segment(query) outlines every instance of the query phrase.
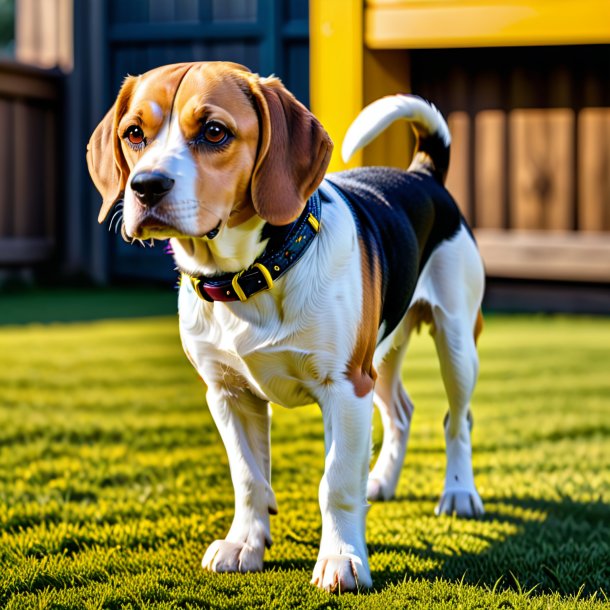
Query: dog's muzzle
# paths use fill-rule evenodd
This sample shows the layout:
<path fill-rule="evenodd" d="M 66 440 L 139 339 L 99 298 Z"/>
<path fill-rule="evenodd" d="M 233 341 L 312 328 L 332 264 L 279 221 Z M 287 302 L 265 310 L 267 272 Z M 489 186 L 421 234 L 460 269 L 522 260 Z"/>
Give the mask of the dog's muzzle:
<path fill-rule="evenodd" d="M 159 203 L 163 198 L 174 186 L 175 180 L 159 172 L 140 172 L 133 177 L 130 184 L 132 191 L 139 202 L 146 207 L 153 207 Z"/>

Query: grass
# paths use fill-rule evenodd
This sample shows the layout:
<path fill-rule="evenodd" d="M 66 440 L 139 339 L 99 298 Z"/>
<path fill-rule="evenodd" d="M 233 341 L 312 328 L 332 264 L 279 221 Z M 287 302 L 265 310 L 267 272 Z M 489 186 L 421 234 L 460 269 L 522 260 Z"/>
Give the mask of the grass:
<path fill-rule="evenodd" d="M 204 403 L 203 386 L 181 352 L 175 315 L 140 319 L 0 327 L 0 608 L 562 608 L 610 608 L 610 425 L 610 320 L 560 317 L 489 317 L 481 342 L 482 371 L 474 406 L 475 471 L 488 514 L 479 522 L 433 517 L 433 509 L 442 485 L 444 462 L 441 422 L 446 409 L 432 344 L 425 334 L 415 339 L 403 371 L 416 406 L 409 454 L 395 501 L 372 506 L 368 521 L 368 541 L 375 588 L 372 592 L 331 596 L 309 585 L 321 529 L 316 493 L 323 466 L 322 420 L 316 407 L 291 410 L 275 408 L 273 424 L 273 479 L 281 513 L 272 519 L 273 548 L 267 551 L 265 572 L 248 575 L 219 575 L 202 572 L 199 563 L 207 544 L 227 531 L 233 513 L 233 499 L 225 452 Z M 381 430 L 376 418 L 374 441 L 378 448 Z"/>

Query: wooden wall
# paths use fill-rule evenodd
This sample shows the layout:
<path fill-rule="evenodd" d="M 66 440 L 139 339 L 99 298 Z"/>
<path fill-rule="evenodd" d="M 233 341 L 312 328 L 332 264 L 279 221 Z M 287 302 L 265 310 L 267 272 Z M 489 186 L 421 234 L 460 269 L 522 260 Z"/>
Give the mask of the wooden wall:
<path fill-rule="evenodd" d="M 478 227 L 538 230 L 610 230 L 604 203 L 610 195 L 610 138 L 610 46 L 549 47 L 412 51 L 412 89 L 433 100 L 442 108 L 453 128 L 455 153 L 452 160 L 452 180 L 467 211 Z"/>
<path fill-rule="evenodd" d="M 73 63 L 73 0 L 16 0 L 16 19 L 15 28 L 16 42 L 15 49 L 16 59 L 20 62 L 44 68 L 53 68 L 58 67 L 66 71 L 71 70 Z"/>
<path fill-rule="evenodd" d="M 453 136 L 448 185 L 473 226 L 489 276 L 498 278 L 610 282 L 610 3 L 606 0 L 559 1 L 529 0 L 463 2 L 459 0 L 311 0 L 312 82 L 312 108 L 328 129 L 338 149 L 347 128 L 363 105 L 380 96 L 404 92 L 418 93 L 434 102 L 448 119 Z M 349 163 L 407 167 L 410 155 L 406 126 L 396 123 Z M 346 168 L 336 151 L 330 163 L 333 172 Z"/>
<path fill-rule="evenodd" d="M 27 265 L 47 260 L 53 253 L 56 243 L 56 219 L 58 204 L 59 148 L 57 123 L 61 84 L 60 75 L 5 62 L 0 63 L 0 265 Z"/>
<path fill-rule="evenodd" d="M 610 252 L 606 245 L 610 222 L 610 47 L 601 45 L 566 47 L 542 47 L 485 49 L 419 50 L 410 52 L 412 90 L 435 101 L 446 115 L 453 135 L 452 155 L 448 184 L 476 232 L 487 258 L 488 268 L 496 274 L 553 279 L 610 280 Z"/>

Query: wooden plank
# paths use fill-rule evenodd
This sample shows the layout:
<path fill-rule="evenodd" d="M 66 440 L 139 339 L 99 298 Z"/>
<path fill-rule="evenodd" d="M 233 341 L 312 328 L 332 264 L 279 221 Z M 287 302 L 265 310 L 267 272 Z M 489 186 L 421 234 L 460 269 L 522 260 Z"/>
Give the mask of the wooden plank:
<path fill-rule="evenodd" d="M 13 111 L 11 102 L 0 99 L 0 131 L 3 135 L 0 141 L 0 170 L 2 173 L 2 179 L 0 179 L 0 237 L 5 236 L 11 236 L 13 228 L 14 198 L 13 192 L 14 186 L 13 163 Z"/>
<path fill-rule="evenodd" d="M 479 112 L 475 118 L 475 187 L 476 227 L 503 229 L 505 221 L 505 200 L 506 178 L 505 174 L 506 162 L 506 115 L 503 111 L 495 110 Z"/>
<path fill-rule="evenodd" d="M 43 177 L 43 187 L 42 199 L 44 203 L 44 209 L 41 215 L 43 222 L 43 235 L 47 236 L 49 239 L 53 239 L 56 233 L 58 206 L 58 202 L 59 164 L 57 160 L 57 156 L 59 148 L 59 143 L 57 137 L 57 118 L 55 113 L 50 110 L 46 110 L 43 115 L 45 139 L 42 154 L 42 168 L 41 173 Z"/>
<path fill-rule="evenodd" d="M 39 23 L 36 17 L 36 8 L 37 0 L 19 0 L 19 5 L 15 15 L 15 56 L 18 61 L 25 63 L 35 63 L 37 50 L 36 45 L 37 31 Z"/>
<path fill-rule="evenodd" d="M 485 263 L 487 275 L 497 277 L 598 282 L 610 282 L 610 233 L 586 234 L 570 232 L 512 231 L 485 229 L 475 229 L 475 236 Z"/>
<path fill-rule="evenodd" d="M 60 66 L 67 71 L 73 66 L 72 25 L 73 0 L 19 0 L 16 15 L 16 35 L 15 54 L 17 59 L 21 62 L 45 68 Z"/>
<path fill-rule="evenodd" d="M 160 22 L 164 23 L 174 21 L 176 8 L 175 4 L 175 0 L 148 0 L 149 8 L 149 20 L 152 22 Z"/>
<path fill-rule="evenodd" d="M 35 22 L 36 32 L 36 37 L 32 51 L 32 56 L 28 62 L 43 67 L 54 67 L 58 64 L 59 42 L 58 4 L 57 0 L 36 0 L 35 7 L 30 19 Z"/>
<path fill-rule="evenodd" d="M 471 158 L 470 153 L 471 142 L 470 133 L 470 124 L 471 120 L 468 114 L 464 112 L 453 112 L 448 116 L 447 121 L 450 131 L 452 140 L 451 145 L 451 157 L 446 185 L 465 216 L 469 221 L 471 206 L 470 162 Z"/>
<path fill-rule="evenodd" d="M 306 20 L 300 21 L 292 20 L 294 21 L 289 21 L 282 24 L 280 34 L 284 40 L 308 41 L 309 33 L 309 22 Z"/>
<path fill-rule="evenodd" d="M 543 110 L 514 110 L 509 115 L 510 174 L 509 179 L 511 197 L 510 206 L 511 227 L 517 229 L 537 230 L 542 229 L 562 230 L 572 228 L 573 220 L 574 158 L 574 112 L 568 109 L 547 109 Z"/>
<path fill-rule="evenodd" d="M 579 143 L 578 167 L 579 183 L 578 188 L 579 204 L 578 208 L 579 216 L 579 228 L 586 231 L 610 231 L 610 109 L 604 108 L 586 108 L 579 113 L 578 124 Z"/>
<path fill-rule="evenodd" d="M 0 238 L 0 264 L 4 264 L 8 265 L 15 264 L 25 265 L 40 262 L 48 259 L 53 252 L 54 244 L 51 240 L 44 238 L 34 238 L 30 239 L 22 238 Z"/>
<path fill-rule="evenodd" d="M 139 42 L 167 42 L 176 41 L 250 39 L 261 39 L 265 34 L 264 27 L 257 23 L 230 22 L 210 23 L 183 23 L 179 25 L 154 22 L 152 23 L 138 23 L 136 28 L 132 23 L 120 23 L 112 25 L 109 29 L 109 37 L 112 42 L 126 42 L 131 44 Z"/>
<path fill-rule="evenodd" d="M 30 117 L 27 106 L 23 103 L 17 102 L 14 106 L 14 138 L 13 145 L 14 167 L 14 200 L 15 212 L 12 236 L 20 238 L 28 237 L 28 230 L 29 216 L 33 212 L 31 208 L 30 187 L 32 183 L 31 164 L 29 157 L 28 144 Z"/>
<path fill-rule="evenodd" d="M 5 98 L 8 97 L 24 99 L 34 99 L 51 102 L 56 102 L 59 97 L 59 92 L 60 80 L 57 72 L 50 72 L 23 67 L 17 64 L 12 65 L 0 62 L 0 96 Z"/>
<path fill-rule="evenodd" d="M 63 70 L 67 72 L 72 70 L 74 63 L 73 31 L 74 27 L 74 0 L 59 0 L 58 29 L 57 65 Z"/>
<path fill-rule="evenodd" d="M 365 15 L 365 41 L 368 47 L 373 49 L 408 48 L 440 48 L 579 44 L 610 43 L 610 3 L 606 0 L 579 0 L 578 4 L 571 0 L 516 0 L 499 3 L 492 0 L 479 0 L 475 2 L 457 2 L 453 0 L 422 0 L 415 2 L 408 0 L 368 0 Z"/>
<path fill-rule="evenodd" d="M 46 235 L 45 229 L 46 219 L 45 203 L 50 206 L 55 207 L 55 198 L 47 200 L 45 192 L 47 187 L 45 163 L 46 163 L 45 145 L 41 144 L 46 142 L 48 135 L 45 129 L 44 112 L 39 107 L 22 103 L 16 103 L 14 109 L 14 137 L 13 144 L 14 166 L 14 213 L 13 236 L 18 237 L 41 237 Z"/>

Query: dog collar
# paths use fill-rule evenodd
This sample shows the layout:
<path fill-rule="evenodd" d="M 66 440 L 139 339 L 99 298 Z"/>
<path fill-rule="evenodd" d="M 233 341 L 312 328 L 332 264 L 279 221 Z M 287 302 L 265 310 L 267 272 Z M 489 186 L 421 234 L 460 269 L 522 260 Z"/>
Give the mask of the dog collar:
<path fill-rule="evenodd" d="M 264 251 L 249 268 L 236 273 L 229 273 L 218 276 L 194 276 L 183 274 L 191 283 L 196 294 L 202 299 L 210 302 L 217 301 L 245 301 L 261 291 L 271 289 L 275 281 L 299 260 L 320 231 L 321 221 L 321 204 L 319 195 L 317 190 L 309 199 L 300 217 L 290 225 L 283 227 L 274 227 L 268 224 L 264 226 L 262 235 L 270 239 Z"/>

